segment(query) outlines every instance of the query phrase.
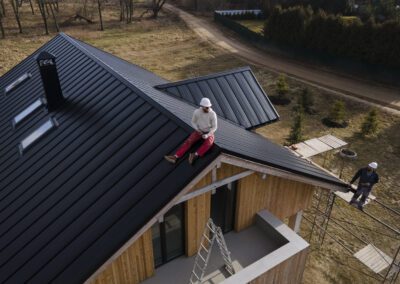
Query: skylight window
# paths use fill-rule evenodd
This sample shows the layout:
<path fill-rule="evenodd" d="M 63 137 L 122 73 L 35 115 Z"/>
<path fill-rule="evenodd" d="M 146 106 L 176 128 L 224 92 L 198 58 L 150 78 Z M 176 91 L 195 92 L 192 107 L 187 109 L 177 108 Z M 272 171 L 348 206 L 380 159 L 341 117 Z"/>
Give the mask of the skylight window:
<path fill-rule="evenodd" d="M 53 118 L 51 118 L 34 131 L 28 136 L 23 140 L 21 142 L 19 146 L 21 154 L 23 153 L 31 146 L 41 138 L 46 135 L 46 134 L 57 126 L 57 121 Z"/>
<path fill-rule="evenodd" d="M 27 118 L 35 112 L 42 106 L 44 106 L 44 102 L 43 99 L 39 99 L 37 100 L 29 106 L 16 116 L 14 118 L 12 122 L 14 127 L 18 126 L 21 122 Z"/>
<path fill-rule="evenodd" d="M 5 94 L 9 93 L 10 92 L 16 88 L 23 83 L 23 82 L 32 77 L 33 76 L 29 73 L 25 73 L 17 79 L 7 86 L 6 86 L 4 90 Z"/>

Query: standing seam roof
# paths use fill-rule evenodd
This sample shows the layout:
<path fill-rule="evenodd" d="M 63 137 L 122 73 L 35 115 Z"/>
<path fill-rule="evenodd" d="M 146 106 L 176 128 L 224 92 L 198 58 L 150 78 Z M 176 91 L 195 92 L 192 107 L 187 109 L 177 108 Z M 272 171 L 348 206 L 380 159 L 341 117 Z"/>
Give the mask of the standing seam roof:
<path fill-rule="evenodd" d="M 213 104 L 213 108 L 219 116 L 223 117 L 232 122 L 240 125 L 247 129 L 251 129 L 278 120 L 279 116 L 277 112 L 257 80 L 250 67 L 243 67 L 241 68 L 186 80 L 158 85 L 156 88 L 162 90 L 168 94 L 182 99 L 193 105 L 198 105 L 201 98 L 205 96 L 211 99 Z"/>

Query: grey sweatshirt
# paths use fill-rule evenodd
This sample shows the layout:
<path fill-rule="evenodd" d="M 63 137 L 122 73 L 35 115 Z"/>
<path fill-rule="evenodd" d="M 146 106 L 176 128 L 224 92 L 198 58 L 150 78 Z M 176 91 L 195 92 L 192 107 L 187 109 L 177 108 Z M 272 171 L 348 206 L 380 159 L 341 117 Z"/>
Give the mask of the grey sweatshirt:
<path fill-rule="evenodd" d="M 203 108 L 199 108 L 194 111 L 192 119 L 192 125 L 195 129 L 200 131 L 206 134 L 207 133 L 211 135 L 212 134 L 217 130 L 217 117 L 215 112 L 211 109 L 210 109 L 208 113 L 205 112 L 201 109 Z"/>

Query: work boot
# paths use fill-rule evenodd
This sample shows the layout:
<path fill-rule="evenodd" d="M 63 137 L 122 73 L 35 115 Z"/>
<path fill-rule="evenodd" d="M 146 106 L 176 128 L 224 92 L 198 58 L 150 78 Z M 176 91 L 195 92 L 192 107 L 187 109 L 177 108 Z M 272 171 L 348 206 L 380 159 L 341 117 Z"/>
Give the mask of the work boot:
<path fill-rule="evenodd" d="M 361 204 L 357 204 L 359 205 L 357 206 L 359 210 L 363 211 L 363 206 Z"/>
<path fill-rule="evenodd" d="M 190 165 L 192 165 L 198 157 L 199 156 L 194 153 L 190 153 L 189 158 L 188 160 Z"/>
<path fill-rule="evenodd" d="M 169 162 L 173 164 L 175 164 L 178 158 L 174 155 L 168 155 L 163 157 Z"/>

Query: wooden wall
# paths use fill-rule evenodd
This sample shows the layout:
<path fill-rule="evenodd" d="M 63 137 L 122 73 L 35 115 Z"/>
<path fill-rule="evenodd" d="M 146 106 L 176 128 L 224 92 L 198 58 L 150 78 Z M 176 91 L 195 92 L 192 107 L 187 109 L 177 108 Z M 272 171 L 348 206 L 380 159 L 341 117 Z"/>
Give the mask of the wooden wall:
<path fill-rule="evenodd" d="M 257 278 L 251 281 L 250 284 L 280 284 L 280 283 L 284 284 L 291 283 L 291 284 L 302 283 L 303 274 L 308 253 L 308 248 L 286 260 L 277 266 L 271 269 Z"/>
<path fill-rule="evenodd" d="M 206 223 L 210 217 L 211 205 L 211 191 L 188 200 L 185 204 L 185 223 L 186 233 L 185 231 L 186 239 L 186 255 L 191 256 L 197 253 L 197 252 Z M 241 172 L 245 171 L 244 169 L 226 164 L 223 164 L 217 171 L 217 181 L 234 175 Z M 212 174 L 208 173 L 191 191 L 192 192 L 212 183 Z"/>
<path fill-rule="evenodd" d="M 125 283 L 134 284 L 139 283 L 154 274 L 154 264 L 153 255 L 152 236 L 151 229 L 149 229 L 115 260 L 98 276 L 90 283 L 95 284 L 127 284 Z"/>
<path fill-rule="evenodd" d="M 265 208 L 281 220 L 309 207 L 311 203 L 314 186 L 294 181 L 288 180 L 273 176 L 268 176 L 263 180 L 259 174 L 253 174 L 240 180 L 238 186 L 235 225 L 235 230 L 239 231 L 253 224 L 255 214 Z"/>

